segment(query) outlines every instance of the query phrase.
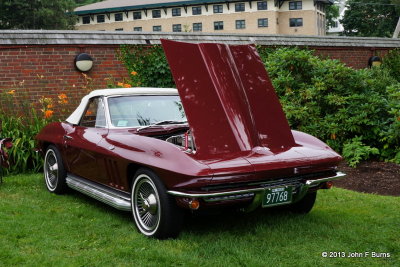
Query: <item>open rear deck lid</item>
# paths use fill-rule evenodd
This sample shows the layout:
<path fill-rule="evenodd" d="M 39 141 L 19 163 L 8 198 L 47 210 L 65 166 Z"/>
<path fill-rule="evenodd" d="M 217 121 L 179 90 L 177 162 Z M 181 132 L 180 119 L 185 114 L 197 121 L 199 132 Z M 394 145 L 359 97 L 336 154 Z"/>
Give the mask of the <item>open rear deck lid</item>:
<path fill-rule="evenodd" d="M 195 141 L 198 157 L 205 158 L 219 154 L 232 153 L 251 150 L 255 147 L 263 146 L 273 150 L 285 150 L 295 145 L 294 139 L 280 103 L 263 64 L 254 46 L 250 45 L 243 45 L 233 46 L 222 44 L 209 43 L 195 44 L 178 42 L 167 40 L 161 40 L 168 61 L 188 119 Z"/>

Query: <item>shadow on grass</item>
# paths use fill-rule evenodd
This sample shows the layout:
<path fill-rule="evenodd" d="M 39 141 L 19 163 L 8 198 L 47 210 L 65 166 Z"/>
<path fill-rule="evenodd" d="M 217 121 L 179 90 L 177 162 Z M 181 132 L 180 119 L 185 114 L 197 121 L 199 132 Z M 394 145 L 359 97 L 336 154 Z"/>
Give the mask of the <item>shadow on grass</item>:
<path fill-rule="evenodd" d="M 72 200 L 77 201 L 82 204 L 89 207 L 97 212 L 101 213 L 110 214 L 117 217 L 130 223 L 132 222 L 131 212 L 127 212 L 119 210 L 108 205 L 102 202 L 75 190 L 69 189 L 67 193 L 63 196 L 69 196 L 71 201 Z"/>
<path fill-rule="evenodd" d="M 310 215 L 302 215 L 291 213 L 282 207 L 280 208 L 276 208 L 264 209 L 260 208 L 250 213 L 244 213 L 233 210 L 227 210 L 206 214 L 190 214 L 186 218 L 183 232 L 189 232 L 195 235 L 229 233 L 233 233 L 244 234 L 242 233 L 254 234 L 261 228 L 268 228 L 272 229 L 286 225 L 290 225 L 295 223 L 302 218 L 305 218 Z"/>
<path fill-rule="evenodd" d="M 182 233 L 189 233 L 197 235 L 200 235 L 216 233 L 220 234 L 226 232 L 226 233 L 238 231 L 241 232 L 245 231 L 256 232 L 257 228 L 264 227 L 267 223 L 269 227 L 274 228 L 283 224 L 291 224 L 298 220 L 299 217 L 305 217 L 309 215 L 302 215 L 294 214 L 282 208 L 261 209 L 261 208 L 249 213 L 243 213 L 233 209 L 221 210 L 217 210 L 209 212 L 201 212 L 192 213 L 188 210 L 185 214 L 185 220 Z M 70 190 L 68 193 L 70 199 L 74 199 L 80 203 L 93 209 L 97 212 L 114 216 L 128 224 L 134 224 L 131 213 L 118 210 L 110 206 L 77 191 Z"/>

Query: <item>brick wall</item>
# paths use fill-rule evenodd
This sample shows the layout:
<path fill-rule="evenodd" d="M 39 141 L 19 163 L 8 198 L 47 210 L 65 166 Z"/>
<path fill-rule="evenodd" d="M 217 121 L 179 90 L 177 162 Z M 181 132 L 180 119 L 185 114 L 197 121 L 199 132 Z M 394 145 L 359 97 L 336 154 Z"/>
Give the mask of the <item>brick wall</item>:
<path fill-rule="evenodd" d="M 325 57 L 333 59 L 337 59 L 345 63 L 347 66 L 359 69 L 368 67 L 368 61 L 370 57 L 374 56 L 378 56 L 382 57 L 386 55 L 392 48 L 384 48 L 380 47 L 376 48 L 364 47 L 333 47 L 335 48 L 329 47 L 309 47 L 314 50 L 315 50 L 315 54 L 324 58 Z"/>
<path fill-rule="evenodd" d="M 78 46 L 37 45 L 33 46 L 0 46 L 0 91 L 7 92 L 15 89 L 19 93 L 14 96 L 23 94 L 25 98 L 27 92 L 31 101 L 37 101 L 41 96 L 50 97 L 57 99 L 58 94 L 66 93 L 70 100 L 70 106 L 75 106 L 82 96 L 92 89 L 107 88 L 107 78 L 113 77 L 117 80 L 121 80 L 127 76 L 127 72 L 123 65 L 117 58 L 115 52 L 119 45 L 107 46 Z M 75 69 L 74 63 L 74 59 L 76 55 L 83 52 L 90 54 L 96 63 L 91 71 L 84 75 L 79 71 Z"/>
<path fill-rule="evenodd" d="M 122 44 L 158 44 L 161 38 L 192 42 L 217 42 L 233 44 L 244 44 L 253 43 L 269 46 L 295 46 L 308 47 L 315 50 L 317 55 L 338 59 L 355 68 L 366 68 L 369 57 L 376 55 L 384 55 L 391 49 L 400 47 L 399 39 L 363 38 L 324 37 L 296 36 L 248 35 L 185 33 L 125 33 L 103 32 L 65 31 L 0 31 L 0 91 L 7 92 L 14 89 L 28 95 L 30 101 L 35 102 L 42 96 L 57 98 L 58 93 L 66 93 L 69 97 L 71 106 L 75 106 L 82 96 L 92 89 L 107 88 L 107 78 L 113 77 L 118 81 L 122 81 L 128 74 L 122 63 L 116 58 L 116 51 Z M 83 52 L 90 54 L 94 60 L 94 68 L 85 76 L 74 68 L 74 59 L 76 55 Z"/>

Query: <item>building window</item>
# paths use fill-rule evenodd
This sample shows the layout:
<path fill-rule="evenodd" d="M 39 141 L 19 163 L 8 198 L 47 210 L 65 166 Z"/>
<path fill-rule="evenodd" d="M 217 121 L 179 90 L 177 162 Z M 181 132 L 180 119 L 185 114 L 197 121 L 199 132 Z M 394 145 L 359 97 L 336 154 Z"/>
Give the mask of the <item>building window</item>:
<path fill-rule="evenodd" d="M 114 17 L 115 21 L 123 21 L 123 13 L 118 13 L 114 14 Z"/>
<path fill-rule="evenodd" d="M 267 10 L 267 1 L 259 1 L 261 2 L 257 2 L 257 10 Z"/>
<path fill-rule="evenodd" d="M 202 23 L 193 23 L 193 32 L 201 32 L 202 30 Z"/>
<path fill-rule="evenodd" d="M 162 31 L 161 25 L 156 25 L 158 26 L 153 26 L 153 30 L 154 32 L 158 32 Z"/>
<path fill-rule="evenodd" d="M 246 27 L 246 25 L 245 20 L 236 20 L 236 29 L 245 29 Z"/>
<path fill-rule="evenodd" d="M 85 24 L 90 24 L 90 16 L 86 16 L 82 17 L 82 23 Z"/>
<path fill-rule="evenodd" d="M 301 18 L 290 18 L 290 27 L 299 27 L 303 26 L 303 19 Z"/>
<path fill-rule="evenodd" d="M 223 5 L 213 5 L 213 13 L 223 13 Z"/>
<path fill-rule="evenodd" d="M 133 19 L 136 20 L 141 19 L 142 18 L 141 13 L 140 11 L 136 12 L 133 12 Z"/>
<path fill-rule="evenodd" d="M 173 8 L 172 11 L 172 16 L 181 16 L 181 8 Z"/>
<path fill-rule="evenodd" d="M 258 26 L 259 28 L 264 27 L 268 27 L 268 18 L 261 18 L 259 19 L 258 20 Z"/>
<path fill-rule="evenodd" d="M 214 24 L 214 30 L 223 30 L 224 26 L 223 25 L 223 21 L 215 21 Z"/>
<path fill-rule="evenodd" d="M 172 27 L 173 32 L 181 32 L 182 30 L 181 24 L 173 24 Z"/>
<path fill-rule="evenodd" d="M 192 15 L 201 15 L 202 13 L 201 6 L 196 6 L 198 7 L 192 7 Z"/>
<path fill-rule="evenodd" d="M 123 28 L 116 28 L 115 31 L 123 31 Z"/>
<path fill-rule="evenodd" d="M 302 1 L 293 1 L 289 2 L 289 10 L 301 10 L 302 8 Z"/>
<path fill-rule="evenodd" d="M 97 23 L 104 23 L 105 21 L 105 15 L 97 15 Z"/>
<path fill-rule="evenodd" d="M 134 27 L 133 31 L 134 29 L 134 31 L 141 32 L 142 31 L 142 27 Z"/>
<path fill-rule="evenodd" d="M 152 10 L 152 18 L 161 18 L 161 10 Z"/>
<path fill-rule="evenodd" d="M 235 6 L 235 12 L 241 12 L 245 11 L 245 3 L 236 3 Z"/>

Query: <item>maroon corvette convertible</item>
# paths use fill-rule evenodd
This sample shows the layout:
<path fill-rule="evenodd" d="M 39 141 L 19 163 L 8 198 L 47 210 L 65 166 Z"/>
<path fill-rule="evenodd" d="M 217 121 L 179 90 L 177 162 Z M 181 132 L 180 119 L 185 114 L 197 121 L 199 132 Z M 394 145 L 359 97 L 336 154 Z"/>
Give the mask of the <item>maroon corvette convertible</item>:
<path fill-rule="evenodd" d="M 37 135 L 38 145 L 44 156 L 44 178 L 49 191 L 59 194 L 71 187 L 121 210 L 131 211 L 137 228 L 145 235 L 160 238 L 177 237 L 182 226 L 184 210 L 201 210 L 232 207 L 247 211 L 281 205 L 285 206 L 294 212 L 307 213 L 312 209 L 318 189 L 330 189 L 332 181 L 345 175 L 336 169 L 341 157 L 324 143 L 316 138 L 305 133 L 290 130 L 288 123 L 270 80 L 254 46 L 247 45 L 231 46 L 220 44 L 189 44 L 163 40 L 162 43 L 178 89 L 151 88 L 111 89 L 97 90 L 84 97 L 81 103 L 65 122 L 49 124 Z"/>

